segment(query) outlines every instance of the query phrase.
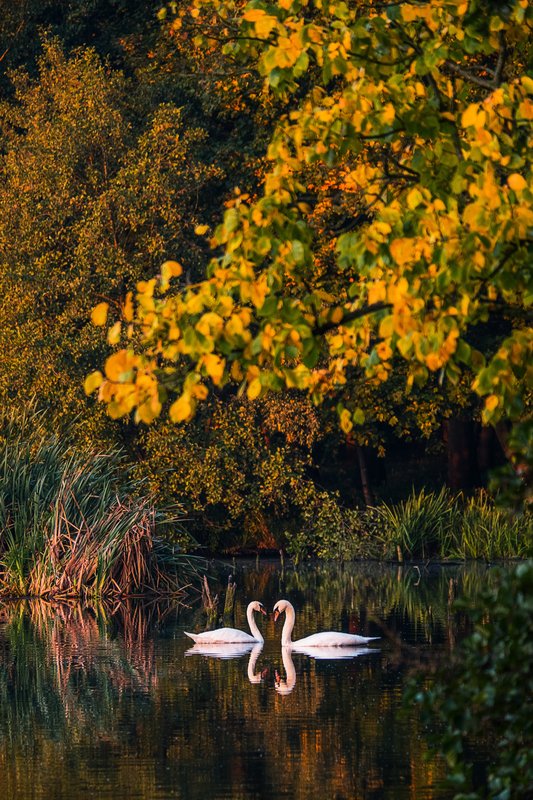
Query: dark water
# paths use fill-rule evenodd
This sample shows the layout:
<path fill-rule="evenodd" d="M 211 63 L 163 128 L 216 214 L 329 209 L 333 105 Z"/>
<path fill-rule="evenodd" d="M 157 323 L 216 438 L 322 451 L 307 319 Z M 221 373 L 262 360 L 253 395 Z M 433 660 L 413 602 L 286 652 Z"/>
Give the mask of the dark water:
<path fill-rule="evenodd" d="M 168 604 L 128 603 L 113 607 L 54 606 L 29 602 L 0 605 L 0 797 L 5 800 L 105 798 L 139 800 L 163 798 L 269 798 L 393 799 L 440 800 L 448 795 L 438 786 L 444 768 L 428 751 L 427 736 L 414 709 L 401 710 L 402 689 L 408 673 L 429 659 L 445 659 L 468 630 L 468 619 L 451 612 L 451 601 L 458 596 L 473 596 L 492 578 L 488 567 L 412 568 L 362 564 L 281 570 L 278 563 L 242 563 L 213 566 L 209 583 L 222 602 L 228 574 L 233 572 L 238 586 L 234 625 L 246 630 L 245 605 L 258 598 L 270 609 L 281 596 L 291 600 L 297 611 L 295 638 L 327 628 L 383 637 L 364 653 L 341 659 L 281 654 L 281 622 L 258 619 L 266 640 L 264 646 L 229 659 L 186 654 L 192 645 L 182 630 L 202 630 L 206 623 L 198 595 L 191 596 L 189 608 Z"/>

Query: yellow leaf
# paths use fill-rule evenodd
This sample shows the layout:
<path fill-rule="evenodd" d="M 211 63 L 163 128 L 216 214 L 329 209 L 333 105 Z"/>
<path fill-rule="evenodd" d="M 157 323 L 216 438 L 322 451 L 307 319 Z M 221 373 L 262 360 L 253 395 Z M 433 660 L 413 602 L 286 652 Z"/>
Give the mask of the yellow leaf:
<path fill-rule="evenodd" d="M 423 197 L 421 193 L 417 188 L 413 188 L 408 192 L 407 197 L 407 204 L 410 210 L 414 210 L 423 201 Z"/>
<path fill-rule="evenodd" d="M 118 321 L 108 330 L 107 339 L 109 344 L 113 345 L 117 344 L 120 340 L 122 326 L 120 321 Z"/>
<path fill-rule="evenodd" d="M 353 429 L 353 425 L 350 413 L 347 409 L 343 409 L 340 415 L 340 425 L 342 430 L 347 434 Z"/>
<path fill-rule="evenodd" d="M 514 173 L 508 177 L 507 182 L 510 187 L 513 191 L 521 191 L 527 188 L 527 183 L 525 179 L 519 173 Z"/>
<path fill-rule="evenodd" d="M 133 320 L 134 309 L 133 307 L 132 292 L 128 292 L 124 302 L 122 311 L 124 320 L 127 322 L 132 322 Z"/>
<path fill-rule="evenodd" d="M 164 283 L 168 282 L 171 278 L 175 277 L 179 277 L 182 273 L 183 269 L 180 263 L 172 260 L 168 260 L 163 263 L 161 269 L 161 276 Z"/>
<path fill-rule="evenodd" d="M 102 385 L 104 378 L 100 371 L 94 371 L 85 379 L 84 386 L 85 393 L 89 395 L 98 388 Z"/>
<path fill-rule="evenodd" d="M 386 339 L 390 338 L 394 331 L 394 319 L 393 315 L 389 315 L 382 319 L 379 326 L 379 334 L 381 338 Z"/>
<path fill-rule="evenodd" d="M 107 302 L 101 302 L 92 310 L 91 317 L 93 324 L 97 326 L 102 326 L 106 324 L 109 305 Z"/>
<path fill-rule="evenodd" d="M 341 307 L 337 307 L 335 308 L 334 308 L 330 316 L 330 318 L 331 322 L 335 324 L 339 324 L 341 321 L 344 315 L 343 309 Z"/>
<path fill-rule="evenodd" d="M 401 266 L 402 265 L 410 261 L 414 251 L 414 243 L 409 238 L 399 238 L 393 240 L 390 245 L 390 252 L 395 262 Z"/>
<path fill-rule="evenodd" d="M 218 385 L 223 377 L 225 366 L 225 360 L 214 354 L 211 353 L 204 356 L 204 365 L 207 373 L 212 379 L 215 384 Z"/>
<path fill-rule="evenodd" d="M 485 407 L 489 412 L 493 411 L 498 405 L 499 403 L 499 399 L 495 394 L 488 396 L 485 401 Z"/>
<path fill-rule="evenodd" d="M 159 415 L 162 407 L 160 401 L 152 399 L 139 405 L 135 413 L 135 422 L 143 422 L 150 425 Z"/>
<path fill-rule="evenodd" d="M 469 105 L 467 109 L 463 113 L 461 119 L 461 123 L 464 128 L 476 125 L 479 109 L 478 104 L 473 104 Z"/>
<path fill-rule="evenodd" d="M 254 400 L 261 394 L 262 386 L 259 378 L 254 378 L 250 383 L 247 389 L 247 395 L 250 400 Z"/>
<path fill-rule="evenodd" d="M 237 361 L 233 361 L 231 368 L 231 377 L 236 381 L 242 381 L 243 377 L 243 373 L 241 369 L 240 365 Z"/>
<path fill-rule="evenodd" d="M 200 224 L 202 225 L 196 225 L 195 229 L 195 233 L 198 235 L 204 235 L 208 230 L 208 225 L 204 224 Z"/>
<path fill-rule="evenodd" d="M 128 382 L 133 376 L 133 369 L 135 365 L 135 357 L 125 349 L 111 355 L 107 360 L 105 366 L 105 372 L 106 376 L 110 381 L 117 382 Z"/>
<path fill-rule="evenodd" d="M 194 410 L 190 395 L 184 392 L 170 407 L 169 412 L 170 419 L 174 422 L 180 422 L 185 421 L 191 418 Z"/>

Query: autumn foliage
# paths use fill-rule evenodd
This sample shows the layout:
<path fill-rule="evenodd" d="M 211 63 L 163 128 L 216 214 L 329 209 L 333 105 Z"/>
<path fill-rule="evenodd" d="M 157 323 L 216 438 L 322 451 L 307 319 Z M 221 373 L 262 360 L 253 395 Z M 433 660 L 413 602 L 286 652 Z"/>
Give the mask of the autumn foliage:
<path fill-rule="evenodd" d="M 183 279 L 181 263 L 169 262 L 125 299 L 122 321 L 113 316 L 108 337 L 116 348 L 103 369 L 87 377 L 86 391 L 96 391 L 114 418 L 134 412 L 137 421 L 151 422 L 166 409 L 173 422 L 189 420 L 210 392 L 233 381 L 252 399 L 283 388 L 304 390 L 315 403 L 337 396 L 339 420 L 345 433 L 364 423 L 366 409 L 344 391 L 357 373 L 376 386 L 388 380 L 400 361 L 407 363 L 405 391 L 436 373 L 443 384 L 455 385 L 466 370 L 472 389 L 484 398 L 483 421 L 494 424 L 503 418 L 519 423 L 527 412 L 530 371 L 531 331 L 526 313 L 531 300 L 530 231 L 533 220 L 530 159 L 533 81 L 526 73 L 526 49 L 533 13 L 525 0 L 499 5 L 445 0 L 429 3 L 354 3 L 290 0 L 272 4 L 256 0 L 245 5 L 198 0 L 189 8 L 167 16 L 175 36 L 194 27 L 199 41 L 212 48 L 222 39 L 226 55 L 262 75 L 266 91 L 278 97 L 283 112 L 268 142 L 263 192 L 255 199 L 237 190 L 218 227 L 209 235 L 214 254 L 206 279 L 194 284 Z M 340 227 L 321 229 L 317 224 L 317 176 L 331 182 L 341 215 Z M 497 320 L 506 320 L 490 348 L 479 348 L 475 333 Z M 106 306 L 99 306 L 93 317 L 96 324 L 106 324 Z M 216 23 L 217 39 L 209 37 Z M 202 224 L 196 233 L 209 233 Z"/>

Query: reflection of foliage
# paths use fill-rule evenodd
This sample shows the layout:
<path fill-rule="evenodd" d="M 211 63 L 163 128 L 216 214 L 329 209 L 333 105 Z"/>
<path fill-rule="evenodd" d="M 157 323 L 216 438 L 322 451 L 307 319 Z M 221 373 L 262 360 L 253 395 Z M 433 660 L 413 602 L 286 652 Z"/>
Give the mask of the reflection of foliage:
<path fill-rule="evenodd" d="M 192 560 L 175 547 L 163 542 L 157 534 L 176 521 L 167 513 L 156 511 L 152 497 L 143 490 L 143 486 L 129 476 L 120 453 L 114 452 L 107 455 L 78 453 L 70 448 L 68 442 L 48 436 L 41 415 L 30 414 L 18 420 L 14 417 L 3 419 L 0 436 L 0 594 L 68 597 L 77 596 L 131 595 L 146 592 L 178 592 L 192 572 Z"/>
<path fill-rule="evenodd" d="M 414 698 L 421 704 L 426 719 L 433 722 L 437 719 L 441 727 L 435 743 L 448 761 L 450 779 L 457 792 L 456 797 L 474 799 L 488 796 L 501 800 L 531 797 L 533 790 L 533 763 L 530 756 L 533 743 L 533 675 L 531 668 L 533 657 L 533 561 L 518 566 L 512 573 L 502 574 L 497 585 L 482 595 L 474 605 L 468 604 L 470 615 L 475 627 L 473 633 L 461 645 L 452 666 L 441 670 L 433 684 L 420 693 L 413 684 L 409 696 L 410 701 Z M 484 786 L 476 785 L 475 766 L 478 761 L 485 762 L 489 794 Z"/>
<path fill-rule="evenodd" d="M 146 692 L 156 684 L 153 641 L 149 637 L 149 632 L 168 612 L 168 607 L 157 605 L 138 607 L 121 604 L 112 609 L 103 605 L 86 608 L 76 605 L 53 605 L 26 601 L 4 606 L 1 614 L 4 654 L 0 668 L 0 704 L 4 712 L 2 731 L 14 743 L 31 734 L 36 724 L 52 730 L 58 735 L 90 725 L 104 731 L 109 728 L 119 696 L 125 691 Z M 96 689 L 108 701 L 95 707 L 94 696 Z M 123 631 L 119 637 L 104 634 L 111 634 L 114 628 Z M 12 692 L 16 693 L 16 705 L 11 702 Z"/>
<path fill-rule="evenodd" d="M 427 734 L 414 707 L 399 715 L 404 663 L 385 638 L 377 655 L 334 664 L 296 656 L 297 684 L 289 698 L 277 696 L 273 686 L 274 667 L 280 669 L 279 631 L 269 620 L 263 623 L 266 641 L 257 669 L 270 668 L 269 677 L 259 686 L 251 686 L 246 676 L 246 662 L 187 657 L 182 627 L 189 629 L 192 611 L 186 608 L 137 605 L 89 608 L 24 603 L 0 605 L 0 797 L 62 796 L 77 800 L 102 791 L 102 780 L 110 797 L 174 797 L 177 789 L 190 800 L 212 797 L 292 797 L 296 800 L 341 796 L 395 800 L 418 797 L 422 785 L 426 800 L 443 797 L 436 785 L 444 766 L 428 751 Z M 451 594 L 475 596 L 493 573 L 485 566 L 417 569 L 380 564 L 322 564 L 318 568 L 279 566 L 270 561 L 254 567 L 247 563 L 212 565 L 214 591 L 226 585 L 229 570 L 237 582 L 236 625 L 241 628 L 248 600 L 260 597 L 270 609 L 281 596 L 294 600 L 298 610 L 298 629 L 304 634 L 324 627 L 383 633 L 369 617 L 377 618 L 416 652 L 449 653 L 469 622 L 460 614 L 451 614 Z M 280 751 L 293 768 L 280 769 Z"/>

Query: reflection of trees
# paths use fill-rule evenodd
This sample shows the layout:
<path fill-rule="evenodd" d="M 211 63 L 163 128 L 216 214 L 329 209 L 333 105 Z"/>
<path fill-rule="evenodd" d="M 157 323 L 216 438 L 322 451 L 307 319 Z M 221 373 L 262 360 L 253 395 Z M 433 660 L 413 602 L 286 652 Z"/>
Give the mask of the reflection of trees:
<path fill-rule="evenodd" d="M 179 609 L 180 627 L 176 627 L 177 611 L 159 606 L 129 605 L 94 608 L 21 603 L 0 608 L 0 795 L 8 800 L 51 796 L 80 800 L 92 794 L 109 797 L 250 798 L 289 796 L 299 800 L 319 797 L 397 800 L 408 798 L 430 800 L 441 796 L 433 787 L 442 767 L 434 760 L 425 761 L 425 733 L 420 726 L 415 708 L 403 717 L 400 713 L 404 665 L 384 638 L 379 654 L 340 662 L 318 661 L 296 653 L 293 657 L 298 680 L 289 696 L 275 693 L 274 674 L 283 670 L 279 631 L 270 620 L 263 626 L 266 642 L 254 668 L 257 673 L 269 667 L 268 677 L 253 686 L 247 676 L 248 655 L 234 660 L 183 657 L 189 645 L 181 631 L 199 611 Z M 231 566 L 238 584 L 236 622 L 243 620 L 247 602 L 256 596 L 269 606 L 284 595 L 297 604 L 299 634 L 325 628 L 381 633 L 375 619 L 408 640 L 412 648 L 429 648 L 443 656 L 454 643 L 447 631 L 462 636 L 464 621 L 449 609 L 450 593 L 474 595 L 487 578 L 486 570 L 404 571 L 384 565 L 324 566 L 281 572 L 273 563 L 257 570 Z M 227 584 L 227 569 L 220 569 L 221 585 Z"/>

